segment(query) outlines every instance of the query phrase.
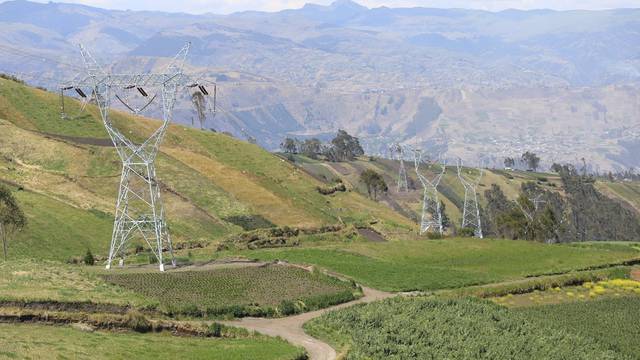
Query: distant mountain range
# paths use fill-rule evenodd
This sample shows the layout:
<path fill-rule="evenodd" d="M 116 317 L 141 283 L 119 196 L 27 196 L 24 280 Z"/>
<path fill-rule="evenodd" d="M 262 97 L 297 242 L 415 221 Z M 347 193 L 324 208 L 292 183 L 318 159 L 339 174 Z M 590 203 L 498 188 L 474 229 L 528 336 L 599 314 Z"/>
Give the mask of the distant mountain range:
<path fill-rule="evenodd" d="M 640 8 L 597 11 L 508 10 L 499 12 L 458 9 L 402 8 L 367 8 L 348 0 L 339 0 L 328 6 L 307 5 L 300 9 L 275 12 L 245 12 L 228 15 L 196 15 L 141 11 L 117 11 L 72 4 L 11 1 L 0 3 L 0 71 L 17 73 L 31 83 L 51 87 L 82 70 L 76 44 L 83 43 L 116 71 L 144 71 L 161 65 L 187 41 L 193 42 L 188 70 L 219 83 L 221 113 L 205 126 L 256 138 L 264 146 L 273 150 L 286 135 L 324 137 L 341 127 L 361 137 L 370 152 L 381 152 L 387 143 L 398 140 L 473 161 L 500 162 L 501 158 L 530 150 L 540 153 L 544 161 L 577 161 L 583 157 L 603 170 L 640 165 L 640 117 Z M 194 116 L 184 103 L 177 115 L 177 120 L 188 124 Z"/>

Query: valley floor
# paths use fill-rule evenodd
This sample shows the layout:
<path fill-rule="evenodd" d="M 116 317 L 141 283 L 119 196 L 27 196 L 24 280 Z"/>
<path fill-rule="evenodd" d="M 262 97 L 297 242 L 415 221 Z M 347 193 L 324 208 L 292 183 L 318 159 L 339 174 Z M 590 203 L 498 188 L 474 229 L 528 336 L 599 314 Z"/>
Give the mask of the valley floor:
<path fill-rule="evenodd" d="M 193 287 L 193 294 L 181 291 L 179 299 L 187 311 L 177 312 L 175 306 L 168 307 L 160 294 L 170 295 L 171 289 L 162 287 L 158 281 L 139 282 L 159 275 L 151 265 L 106 272 L 100 268 L 64 264 L 39 260 L 17 260 L 0 264 L 0 315 L 15 322 L 27 319 L 83 323 L 126 318 L 131 309 L 139 309 L 155 324 L 191 325 L 206 332 L 213 323 L 208 316 L 219 316 L 217 322 L 225 325 L 223 338 L 169 336 L 166 331 L 156 334 L 140 334 L 124 328 L 114 333 L 99 330 L 85 336 L 74 328 L 33 324 L 3 324 L 3 344 L 15 339 L 11 346 L 3 347 L 3 357 L 36 358 L 54 358 L 61 354 L 94 352 L 92 342 L 117 343 L 113 352 L 104 358 L 120 358 L 121 351 L 142 341 L 140 358 L 153 357 L 158 354 L 179 353 L 190 358 L 251 359 L 298 359 L 302 347 L 312 359 L 335 359 L 338 353 L 349 353 L 350 359 L 380 358 L 375 351 L 363 350 L 358 341 L 375 335 L 364 328 L 356 335 L 347 330 L 360 325 L 341 324 L 340 314 L 347 314 L 367 306 L 381 306 L 385 309 L 373 313 L 410 317 L 405 326 L 420 326 L 421 332 L 430 326 L 418 317 L 404 314 L 405 310 L 414 306 L 446 306 L 450 303 L 465 308 L 469 297 L 491 298 L 499 306 L 483 299 L 468 305 L 509 319 L 524 314 L 532 319 L 531 336 L 554 324 L 536 325 L 545 315 L 559 317 L 559 311 L 542 309 L 541 304 L 531 301 L 531 311 L 507 309 L 512 299 L 519 296 L 544 298 L 543 294 L 569 293 L 572 286 L 628 277 L 638 271 L 623 263 L 632 263 L 640 257 L 633 244 L 591 245 L 549 245 L 503 240 L 448 239 L 433 241 L 394 241 L 386 243 L 304 243 L 298 248 L 246 251 L 226 251 L 215 253 L 216 263 L 203 250 L 192 253 L 194 264 L 166 273 L 164 279 L 177 276 L 175 285 Z M 367 285 L 372 283 L 397 292 L 385 292 L 362 286 L 359 299 L 337 297 L 340 306 L 331 301 L 319 303 L 300 297 L 308 291 L 324 294 L 351 288 L 345 277 Z M 596 303 L 616 300 L 577 297 L 562 297 L 559 302 L 576 309 L 573 313 L 581 317 L 594 303 L 606 317 L 605 306 Z M 598 341 L 603 358 L 619 353 L 621 358 L 630 358 L 626 337 L 620 341 Z M 383 317 L 367 321 L 382 321 L 379 326 L 388 326 L 386 336 L 370 338 L 381 346 L 388 341 L 397 344 L 395 319 Z M 207 313 L 205 303 L 213 303 L 230 304 L 253 303 L 255 307 L 232 307 L 231 312 Z M 578 345 L 594 337 L 593 332 L 577 332 L 571 328 L 561 328 Z M 285 259 L 292 263 L 278 265 L 237 259 L 239 255 L 266 260 Z M 421 343 L 437 341 L 426 334 L 405 340 L 419 349 Z M 640 298 L 635 290 L 623 289 L 637 286 L 627 282 L 620 291 L 623 295 Z M 455 323 L 441 335 L 452 337 L 443 344 L 459 336 Z M 437 324 L 441 311 L 422 313 Z M 211 288 L 208 278 L 218 279 L 222 287 Z M 273 306 L 273 313 L 258 311 L 262 306 Z M 397 302 L 383 299 L 403 295 Z M 627 322 L 624 316 L 617 316 L 615 321 Z M 95 311 L 116 311 L 110 314 L 92 313 Z M 235 327 L 247 329 L 249 333 L 238 332 Z M 581 308 L 571 303 L 580 301 L 584 303 Z M 263 335 L 280 337 L 288 342 L 267 337 Z M 616 306 L 621 309 L 636 300 Z M 453 352 L 450 356 L 455 359 L 461 353 Z M 475 358 L 477 354 L 467 353 L 467 358 Z M 38 341 L 37 336 L 52 340 Z M 233 321 L 228 317 L 242 316 Z M 53 351 L 44 354 L 48 346 Z M 562 340 L 550 337 L 551 342 Z M 252 330 L 262 335 L 251 335 Z M 408 293 L 398 291 L 420 290 Z"/>

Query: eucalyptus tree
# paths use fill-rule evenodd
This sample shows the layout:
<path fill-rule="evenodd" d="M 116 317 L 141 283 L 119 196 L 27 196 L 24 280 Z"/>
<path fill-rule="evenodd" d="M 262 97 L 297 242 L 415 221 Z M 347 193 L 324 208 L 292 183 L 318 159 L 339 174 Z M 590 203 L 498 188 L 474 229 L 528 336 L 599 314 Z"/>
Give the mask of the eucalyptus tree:
<path fill-rule="evenodd" d="M 8 241 L 15 233 L 25 227 L 27 222 L 26 216 L 24 215 L 11 191 L 5 185 L 0 185 L 0 238 L 2 239 L 3 249 L 3 257 L 6 262 L 7 254 Z"/>

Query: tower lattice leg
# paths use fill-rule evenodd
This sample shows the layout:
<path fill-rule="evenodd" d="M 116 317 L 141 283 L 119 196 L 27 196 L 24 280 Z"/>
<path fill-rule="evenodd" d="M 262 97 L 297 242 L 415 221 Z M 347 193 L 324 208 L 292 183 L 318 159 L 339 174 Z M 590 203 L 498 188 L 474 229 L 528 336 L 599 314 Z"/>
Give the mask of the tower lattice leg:
<path fill-rule="evenodd" d="M 113 261 L 116 257 L 125 258 L 128 244 L 134 235 L 139 235 L 149 247 L 158 262 L 160 271 L 164 271 L 163 250 L 168 250 L 170 255 L 172 264 L 175 265 L 172 246 L 164 216 L 164 211 L 160 194 L 161 190 L 155 176 L 155 168 L 153 163 L 129 163 L 124 165 L 121 180 L 118 199 L 116 206 L 116 216 L 114 222 L 114 227 L 107 267 L 110 268 Z"/>

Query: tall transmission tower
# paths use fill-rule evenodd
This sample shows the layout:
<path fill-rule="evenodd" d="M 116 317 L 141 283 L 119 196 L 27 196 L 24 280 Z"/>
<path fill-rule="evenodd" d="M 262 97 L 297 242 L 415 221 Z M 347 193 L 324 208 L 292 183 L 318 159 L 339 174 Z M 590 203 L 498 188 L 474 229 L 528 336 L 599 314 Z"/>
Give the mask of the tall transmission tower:
<path fill-rule="evenodd" d="M 414 162 L 416 174 L 423 187 L 423 203 L 421 219 L 420 233 L 421 235 L 429 231 L 436 231 L 442 235 L 444 231 L 442 220 L 442 214 L 437 188 L 446 171 L 446 165 L 444 162 L 441 166 L 441 171 L 435 175 L 430 179 L 421 172 L 420 167 L 422 163 L 422 151 L 418 149 L 414 149 Z M 430 163 L 430 166 L 434 165 L 436 163 Z"/>
<path fill-rule="evenodd" d="M 404 162 L 405 152 L 404 154 L 404 149 L 401 144 L 395 143 L 390 146 L 391 155 L 393 160 L 398 160 L 400 164 L 397 181 L 397 192 L 408 192 L 408 185 L 406 168 Z"/>
<path fill-rule="evenodd" d="M 474 228 L 474 235 L 479 238 L 483 238 L 482 226 L 481 222 L 479 206 L 477 194 L 477 187 L 484 173 L 484 169 L 479 168 L 479 173 L 475 181 L 469 181 L 463 176 L 462 161 L 458 158 L 457 165 L 457 171 L 458 177 L 464 188 L 465 192 L 462 221 L 462 228 Z"/>
<path fill-rule="evenodd" d="M 80 50 L 84 63 L 86 74 L 67 84 L 62 89 L 74 89 L 80 97 L 85 97 L 86 93 L 82 89 L 90 88 L 97 104 L 105 127 L 122 162 L 122 170 L 116 207 L 114 224 L 106 268 L 110 269 L 115 257 L 120 257 L 119 264 L 123 267 L 126 256 L 126 247 L 133 237 L 140 236 L 151 249 L 159 264 L 160 271 L 164 271 L 163 250 L 169 251 L 171 263 L 175 266 L 172 244 L 168 231 L 159 183 L 156 176 L 155 161 L 162 141 L 172 118 L 178 90 L 182 88 L 198 88 L 203 94 L 208 95 L 204 86 L 193 82 L 190 77 L 183 73 L 184 63 L 190 47 L 188 42 L 177 54 L 162 73 L 129 74 L 111 74 L 104 71 L 89 52 L 81 45 Z M 129 138 L 115 126 L 110 117 L 111 101 L 114 97 L 133 113 L 137 114 L 159 98 L 161 103 L 162 123 L 148 138 L 135 141 Z M 124 101 L 122 94 L 132 92 L 141 98 L 143 107 L 135 107 Z"/>

